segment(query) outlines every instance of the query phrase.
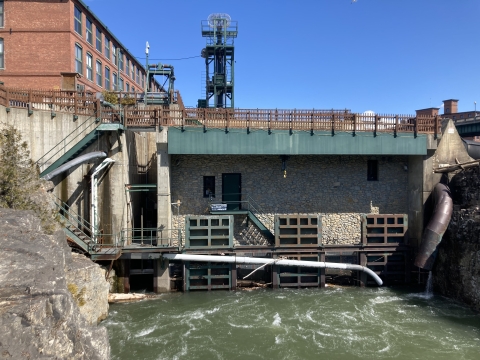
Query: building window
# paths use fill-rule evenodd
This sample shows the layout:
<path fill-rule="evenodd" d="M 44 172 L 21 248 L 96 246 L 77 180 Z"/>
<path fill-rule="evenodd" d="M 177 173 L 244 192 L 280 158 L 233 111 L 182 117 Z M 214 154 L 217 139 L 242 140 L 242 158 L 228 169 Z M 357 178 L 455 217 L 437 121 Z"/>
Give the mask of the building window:
<path fill-rule="evenodd" d="M 75 44 L 75 71 L 78 73 L 83 75 L 83 60 L 82 49 L 79 44 Z"/>
<path fill-rule="evenodd" d="M 456 116 L 453 116 L 453 120 L 456 120 Z"/>
<path fill-rule="evenodd" d="M 131 72 L 131 77 L 133 80 L 134 82 L 135 80 L 135 66 L 133 62 L 132 61 Z"/>
<path fill-rule="evenodd" d="M 87 18 L 86 21 L 86 40 L 91 44 L 93 44 L 93 32 L 92 34 L 93 27 L 92 22 L 91 20 Z"/>
<path fill-rule="evenodd" d="M 461 118 L 463 119 L 463 114 L 461 114 L 460 117 Z"/>
<path fill-rule="evenodd" d="M 128 58 L 126 56 L 126 65 L 125 72 L 128 77 L 130 75 L 130 71 L 129 62 L 130 62 Z"/>
<path fill-rule="evenodd" d="M 96 26 L 96 49 L 100 52 L 102 52 L 102 34 L 100 30 Z"/>
<path fill-rule="evenodd" d="M 145 77 L 142 73 L 141 80 L 141 84 L 143 90 L 145 88 L 144 84 L 145 86 Z"/>
<path fill-rule="evenodd" d="M 139 84 L 140 84 L 140 71 L 138 67 L 136 69 L 136 83 Z"/>
<path fill-rule="evenodd" d="M 74 30 L 80 35 L 82 35 L 82 13 L 79 8 L 75 6 L 74 13 Z"/>
<path fill-rule="evenodd" d="M 116 46 L 112 44 L 112 61 L 117 67 L 117 51 Z"/>
<path fill-rule="evenodd" d="M 4 26 L 4 1 L 2 0 L 0 0 L 0 28 L 3 28 Z"/>
<path fill-rule="evenodd" d="M 0 69 L 4 69 L 4 42 L 3 38 L 0 38 Z"/>
<path fill-rule="evenodd" d="M 122 51 L 120 51 L 119 54 L 119 70 L 120 72 L 124 72 L 124 55 Z"/>
<path fill-rule="evenodd" d="M 367 163 L 367 180 L 370 181 L 378 181 L 378 161 L 376 160 L 368 160 Z"/>
<path fill-rule="evenodd" d="M 92 64 L 93 58 L 91 54 L 87 52 L 86 57 L 86 76 L 88 80 L 93 81 L 93 75 Z"/>
<path fill-rule="evenodd" d="M 215 176 L 204 176 L 203 179 L 203 196 L 204 198 L 215 197 Z"/>
<path fill-rule="evenodd" d="M 107 67 L 105 67 L 105 88 L 106 90 L 110 90 L 110 69 Z"/>
<path fill-rule="evenodd" d="M 96 63 L 96 79 L 97 85 L 102 86 L 102 66 L 101 62 L 97 60 Z"/>
<path fill-rule="evenodd" d="M 113 85 L 113 89 L 114 91 L 118 91 L 118 86 L 117 88 L 118 82 L 118 78 L 116 73 L 113 73 L 113 77 L 112 79 Z"/>
<path fill-rule="evenodd" d="M 106 37 L 104 38 L 105 46 L 105 56 L 109 61 L 110 59 L 110 40 Z"/>
<path fill-rule="evenodd" d="M 132 86 L 132 92 L 135 92 L 135 87 Z"/>
<path fill-rule="evenodd" d="M 130 86 L 128 82 L 126 84 L 126 92 L 130 92 Z"/>
<path fill-rule="evenodd" d="M 119 89 L 119 91 L 123 91 L 124 89 L 124 79 L 122 78 L 120 78 Z"/>

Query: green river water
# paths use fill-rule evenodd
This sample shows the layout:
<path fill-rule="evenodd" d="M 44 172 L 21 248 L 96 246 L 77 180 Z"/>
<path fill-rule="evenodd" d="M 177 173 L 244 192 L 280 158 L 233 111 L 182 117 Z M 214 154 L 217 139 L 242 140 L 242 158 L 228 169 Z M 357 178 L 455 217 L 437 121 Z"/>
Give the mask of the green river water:
<path fill-rule="evenodd" d="M 324 289 L 263 290 L 229 292 L 223 291 L 178 293 L 169 293 L 152 300 L 128 304 L 111 305 L 109 318 L 102 323 L 108 328 L 112 352 L 112 359 L 342 359 L 426 359 L 480 360 L 480 315 L 443 297 L 429 295 L 411 290 L 390 288 L 328 287 Z"/>

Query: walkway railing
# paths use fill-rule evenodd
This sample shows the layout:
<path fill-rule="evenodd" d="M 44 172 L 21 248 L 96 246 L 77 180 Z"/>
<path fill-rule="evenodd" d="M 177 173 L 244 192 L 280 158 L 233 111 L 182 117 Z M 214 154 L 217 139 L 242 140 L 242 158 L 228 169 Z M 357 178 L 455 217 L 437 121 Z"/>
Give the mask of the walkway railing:
<path fill-rule="evenodd" d="M 267 213 L 250 195 L 242 193 L 227 193 L 229 194 L 216 194 L 219 199 L 211 198 L 210 203 L 214 205 L 217 204 L 236 205 L 238 204 L 240 209 L 239 210 L 249 211 L 270 231 L 273 236 L 275 227 L 273 218 L 272 214 Z M 228 198 L 238 196 L 240 200 L 229 200 L 225 201 L 221 200 L 223 196 L 224 195 Z"/>
<path fill-rule="evenodd" d="M 180 93 L 176 92 L 174 98 L 174 105 L 153 107 L 141 105 L 141 97 L 139 93 L 128 93 L 118 92 L 119 101 L 126 97 L 134 99 L 134 104 L 113 109 L 102 106 L 93 93 L 69 91 L 51 90 L 13 89 L 0 85 L 0 104 L 8 108 L 13 107 L 33 109 L 39 109 L 88 115 L 94 115 L 97 109 L 101 107 L 101 122 L 118 122 L 127 127 L 146 127 L 171 126 L 184 128 L 191 127 L 197 127 L 222 129 L 226 131 L 230 129 L 244 129 L 248 131 L 256 129 L 270 131 L 279 130 L 302 131 L 328 131 L 333 135 L 337 132 L 348 132 L 354 134 L 358 132 L 389 133 L 440 134 L 441 116 L 426 116 L 379 114 L 360 114 L 352 113 L 348 110 L 322 110 L 242 109 L 206 108 L 185 108 Z"/>
<path fill-rule="evenodd" d="M 136 245 L 154 247 L 161 247 L 182 246 L 183 238 L 181 229 L 144 228 L 126 228 L 121 231 L 121 241 L 122 246 L 127 246 Z"/>

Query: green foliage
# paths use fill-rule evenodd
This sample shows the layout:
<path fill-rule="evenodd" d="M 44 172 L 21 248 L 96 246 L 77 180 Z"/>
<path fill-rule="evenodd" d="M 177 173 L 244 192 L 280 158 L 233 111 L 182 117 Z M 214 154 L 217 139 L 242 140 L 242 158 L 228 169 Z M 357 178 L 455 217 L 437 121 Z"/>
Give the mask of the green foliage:
<path fill-rule="evenodd" d="M 112 104 L 113 105 L 117 105 L 119 102 L 119 94 L 115 92 L 107 91 L 103 91 L 102 94 L 104 98 L 104 100 Z M 137 100 L 133 97 L 126 94 L 121 98 L 120 103 L 122 106 L 135 105 Z"/>
<path fill-rule="evenodd" d="M 102 94 L 104 98 L 104 100 L 114 105 L 118 104 L 118 97 L 117 93 L 108 91 L 103 91 Z"/>
<path fill-rule="evenodd" d="M 16 209 L 17 210 L 33 210 L 40 219 L 43 227 L 47 233 L 52 233 L 57 229 L 55 217 L 56 212 L 50 208 L 48 203 L 42 202 L 42 197 L 37 195 L 41 192 L 42 179 L 40 181 L 38 170 L 30 158 L 30 154 L 27 143 L 23 141 L 20 132 L 12 126 L 7 126 L 0 129 L 0 207 Z"/>

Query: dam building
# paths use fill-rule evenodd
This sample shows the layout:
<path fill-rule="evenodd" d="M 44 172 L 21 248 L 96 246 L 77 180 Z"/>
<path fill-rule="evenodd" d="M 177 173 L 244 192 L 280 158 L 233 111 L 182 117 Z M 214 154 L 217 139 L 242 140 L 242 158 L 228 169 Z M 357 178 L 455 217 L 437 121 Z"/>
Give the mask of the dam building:
<path fill-rule="evenodd" d="M 273 287 L 324 287 L 326 282 L 343 281 L 360 286 L 405 283 L 422 278 L 433 251 L 422 251 L 422 236 L 432 211 L 432 192 L 441 179 L 443 170 L 472 164 L 454 127 L 437 114 L 398 115 L 358 114 L 346 109 L 333 110 L 241 109 L 234 107 L 234 41 L 238 33 L 237 23 L 225 14 L 212 14 L 200 27 L 207 43 L 201 52 L 206 66 L 205 97 L 198 100 L 197 108 L 185 108 L 179 92 L 173 88 L 175 77 L 172 65 L 160 64 L 141 66 L 81 0 L 30 2 L 24 16 L 35 16 L 49 10 L 61 13 L 64 22 L 44 22 L 65 50 L 47 75 L 44 68 L 30 68 L 28 75 L 15 67 L 28 52 L 10 52 L 12 41 L 19 41 L 28 28 L 16 33 L 26 22 L 14 17 L 24 0 L 2 2 L 1 17 L 4 27 L 0 29 L 1 52 L 0 123 L 15 126 L 27 142 L 41 177 L 53 182 L 52 199 L 62 220 L 69 243 L 76 250 L 115 271 L 117 291 L 128 292 L 143 289 L 152 291 L 234 289 L 248 282 Z M 160 76 L 169 82 L 165 90 L 155 79 Z M 109 101 L 99 94 L 103 90 L 112 90 Z M 43 31 L 32 29 L 40 44 Z M 414 266 L 414 259 L 420 252 L 424 258 Z"/>
<path fill-rule="evenodd" d="M 54 183 L 52 198 L 65 222 L 65 231 L 72 245 L 86 253 L 94 260 L 115 268 L 121 292 L 128 292 L 142 286 L 154 291 L 235 288 L 240 273 L 251 272 L 255 267 L 251 265 L 234 266 L 228 263 L 200 263 L 189 261 L 170 261 L 162 254 L 192 254 L 236 256 L 359 264 L 371 268 L 387 283 L 409 282 L 411 275 L 419 271 L 412 266 L 414 256 L 421 241 L 429 196 L 440 175 L 432 171 L 441 161 L 436 151 L 442 133 L 440 117 L 354 114 L 347 110 L 255 110 L 220 108 L 186 108 L 176 103 L 165 106 L 138 107 L 133 105 L 111 109 L 87 93 L 34 90 L 15 90 L 0 86 L 0 123 L 13 125 L 22 132 L 42 176 Z M 284 268 L 274 265 L 265 267 L 264 275 L 273 287 L 323 286 L 332 276 L 327 269 Z M 358 284 L 369 284 L 370 279 L 354 271 L 352 276 Z M 67 165 L 82 157 L 81 161 Z"/>

